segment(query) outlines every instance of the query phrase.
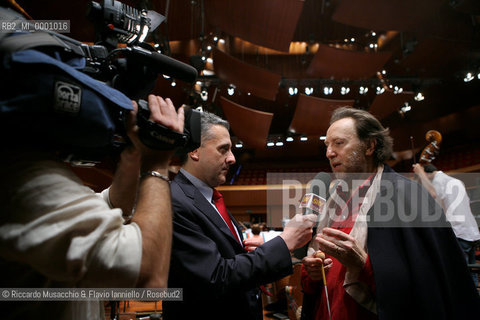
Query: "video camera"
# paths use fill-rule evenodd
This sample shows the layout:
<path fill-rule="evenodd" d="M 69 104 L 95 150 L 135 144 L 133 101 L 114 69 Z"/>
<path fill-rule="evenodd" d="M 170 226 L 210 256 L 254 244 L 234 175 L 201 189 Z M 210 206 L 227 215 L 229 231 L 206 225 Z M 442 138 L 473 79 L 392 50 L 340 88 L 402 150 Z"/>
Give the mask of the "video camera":
<path fill-rule="evenodd" d="M 24 141 L 36 141 L 40 144 L 58 148 L 64 153 L 70 153 L 69 158 L 85 161 L 96 161 L 100 157 L 124 145 L 127 138 L 125 130 L 125 116 L 132 107 L 130 99 L 138 101 L 139 109 L 137 121 L 141 141 L 153 149 L 166 150 L 180 147 L 190 151 L 200 146 L 200 112 L 186 108 L 184 132 L 178 133 L 150 120 L 148 104 L 143 100 L 153 88 L 159 73 L 191 83 L 196 80 L 197 72 L 195 68 L 158 52 L 149 44 L 144 42 L 149 32 L 153 31 L 165 18 L 154 11 L 138 10 L 115 0 L 105 0 L 99 3 L 92 1 L 88 8 L 88 16 L 95 26 L 96 41 L 94 45 L 88 45 L 58 33 L 46 30 L 30 33 L 15 32 L 8 35 L 0 35 L 0 52 L 2 76 L 0 80 L 0 108 L 2 135 L 14 133 L 14 137 Z M 0 19 L 26 21 L 10 10 L 1 10 Z"/>

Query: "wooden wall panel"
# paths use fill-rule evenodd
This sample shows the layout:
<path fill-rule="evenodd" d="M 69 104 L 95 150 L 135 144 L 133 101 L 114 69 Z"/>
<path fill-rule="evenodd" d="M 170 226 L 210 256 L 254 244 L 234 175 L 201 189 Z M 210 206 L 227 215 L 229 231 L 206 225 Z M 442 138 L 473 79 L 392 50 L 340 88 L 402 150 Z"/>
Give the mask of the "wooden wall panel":
<path fill-rule="evenodd" d="M 310 76 L 322 78 L 334 78 L 340 80 L 352 80 L 369 78 L 375 75 L 377 71 L 381 70 L 391 56 L 390 52 L 373 53 L 348 50 L 334 48 L 327 45 L 320 44 L 318 49 L 307 71 Z"/>
<path fill-rule="evenodd" d="M 213 54 L 214 66 L 214 71 L 219 78 L 227 84 L 234 84 L 238 90 L 239 89 L 245 93 L 250 93 L 256 96 L 269 100 L 275 100 L 281 78 L 281 75 L 273 73 L 267 70 L 245 63 L 219 50 L 214 50 Z"/>
<path fill-rule="evenodd" d="M 246 146 L 263 149 L 265 147 L 273 115 L 274 114 L 251 109 L 235 103 L 223 97 L 220 100 L 225 115 L 231 126 L 231 128 L 234 133 Z"/>
<path fill-rule="evenodd" d="M 290 125 L 289 130 L 290 130 L 296 133 L 300 133 L 310 135 L 325 135 L 329 125 L 330 116 L 335 109 L 344 106 L 352 107 L 354 103 L 354 100 L 336 100 L 313 97 L 302 94 L 300 94 L 298 100 L 294 116 Z"/>

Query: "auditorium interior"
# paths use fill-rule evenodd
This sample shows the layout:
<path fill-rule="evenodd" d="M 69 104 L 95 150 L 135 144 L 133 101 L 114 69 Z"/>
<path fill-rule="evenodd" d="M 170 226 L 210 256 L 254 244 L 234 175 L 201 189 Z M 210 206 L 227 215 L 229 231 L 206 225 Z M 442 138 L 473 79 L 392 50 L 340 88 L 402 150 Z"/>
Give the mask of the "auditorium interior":
<path fill-rule="evenodd" d="M 394 140 L 394 155 L 386 162 L 397 172 L 412 174 L 412 164 L 419 161 L 423 150 L 433 142 L 430 129 L 441 133 L 440 148 L 432 163 L 441 170 L 454 176 L 469 176 L 466 186 L 473 214 L 480 224 L 480 177 L 474 173 L 480 173 L 480 6 L 477 0 L 416 0 L 393 1 L 371 0 L 137 0 L 121 0 L 132 7 L 151 9 L 167 17 L 146 40 L 162 53 L 193 66 L 199 72 L 196 81 L 191 83 L 160 74 L 154 84 L 153 93 L 171 98 L 176 107 L 184 104 L 214 113 L 229 121 L 231 127 L 232 149 L 237 161 L 230 169 L 225 185 L 219 188 L 232 215 L 247 227 L 254 223 L 265 223 L 268 228 L 281 230 L 276 207 L 268 204 L 268 190 L 279 188 L 281 179 L 297 179 L 304 185 L 319 172 L 331 172 L 324 142 L 331 112 L 341 106 L 368 110 L 388 128 Z M 94 44 L 95 30 L 85 13 L 88 1 L 16 0 L 16 4 L 35 20 L 70 20 L 70 32 L 65 35 L 85 43 Z M 301 304 L 297 264 L 293 275 L 265 287 L 272 295 L 264 294 L 264 319 L 296 319 L 295 312 Z M 120 319 L 134 319 L 150 314 L 161 314 L 161 302 L 123 301 L 105 305 L 107 318 L 113 313 Z M 115 169 L 115 159 L 107 159 L 93 167 L 73 167 L 87 186 L 99 192 L 109 186 Z M 172 177 L 179 169 L 178 161 L 171 165 Z M 480 247 L 476 254 L 480 262 Z"/>

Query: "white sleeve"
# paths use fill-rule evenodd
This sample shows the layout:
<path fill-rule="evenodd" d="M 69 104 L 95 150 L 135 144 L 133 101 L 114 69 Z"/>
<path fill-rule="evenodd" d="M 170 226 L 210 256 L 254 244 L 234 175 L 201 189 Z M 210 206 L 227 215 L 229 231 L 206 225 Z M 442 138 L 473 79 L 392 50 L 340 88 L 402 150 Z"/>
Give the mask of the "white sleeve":
<path fill-rule="evenodd" d="M 1 195 L 2 218 L 0 224 L 0 255 L 3 259 L 27 264 L 51 280 L 76 283 L 80 286 L 106 287 L 110 286 L 123 287 L 132 287 L 136 283 L 140 268 L 142 248 L 141 232 L 136 224 L 124 225 L 121 209 L 110 209 L 107 203 L 90 189 L 84 186 L 68 167 L 54 161 L 34 161 L 27 163 L 16 163 L 6 168 L 2 168 Z"/>
<path fill-rule="evenodd" d="M 111 209 L 113 209 L 114 208 L 113 204 L 112 204 L 110 199 L 110 195 L 109 190 L 110 192 L 110 187 L 107 188 L 101 192 L 97 194 L 99 196 L 106 202 Z"/>

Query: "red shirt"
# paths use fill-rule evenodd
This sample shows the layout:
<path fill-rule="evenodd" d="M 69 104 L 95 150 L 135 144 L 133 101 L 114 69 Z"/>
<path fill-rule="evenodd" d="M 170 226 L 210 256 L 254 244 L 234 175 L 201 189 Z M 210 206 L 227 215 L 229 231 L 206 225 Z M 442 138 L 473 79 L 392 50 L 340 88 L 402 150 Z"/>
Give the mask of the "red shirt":
<path fill-rule="evenodd" d="M 326 277 L 332 320 L 350 320 L 354 319 L 363 320 L 377 319 L 377 316 L 358 304 L 345 290 L 343 286 L 345 278 L 346 268 L 337 260 L 330 256 L 333 261 L 332 267 L 326 273 Z M 352 194 L 347 200 L 348 195 L 337 189 L 337 194 L 345 200 L 346 204 L 343 208 L 337 206 L 336 211 L 337 216 L 345 215 L 347 217 L 345 220 L 333 222 L 331 226 L 346 233 L 350 233 L 361 205 L 361 199 L 352 209 L 352 197 L 357 196 L 363 198 L 368 190 L 369 184 L 373 176 L 372 175 L 356 190 Z M 323 281 L 314 281 L 308 275 L 302 265 L 302 285 L 305 293 L 320 295 L 315 304 L 315 319 L 329 319 L 324 287 L 323 286 Z M 375 286 L 372 269 L 368 255 L 367 259 L 361 274 L 359 280 L 364 283 L 375 293 Z"/>

